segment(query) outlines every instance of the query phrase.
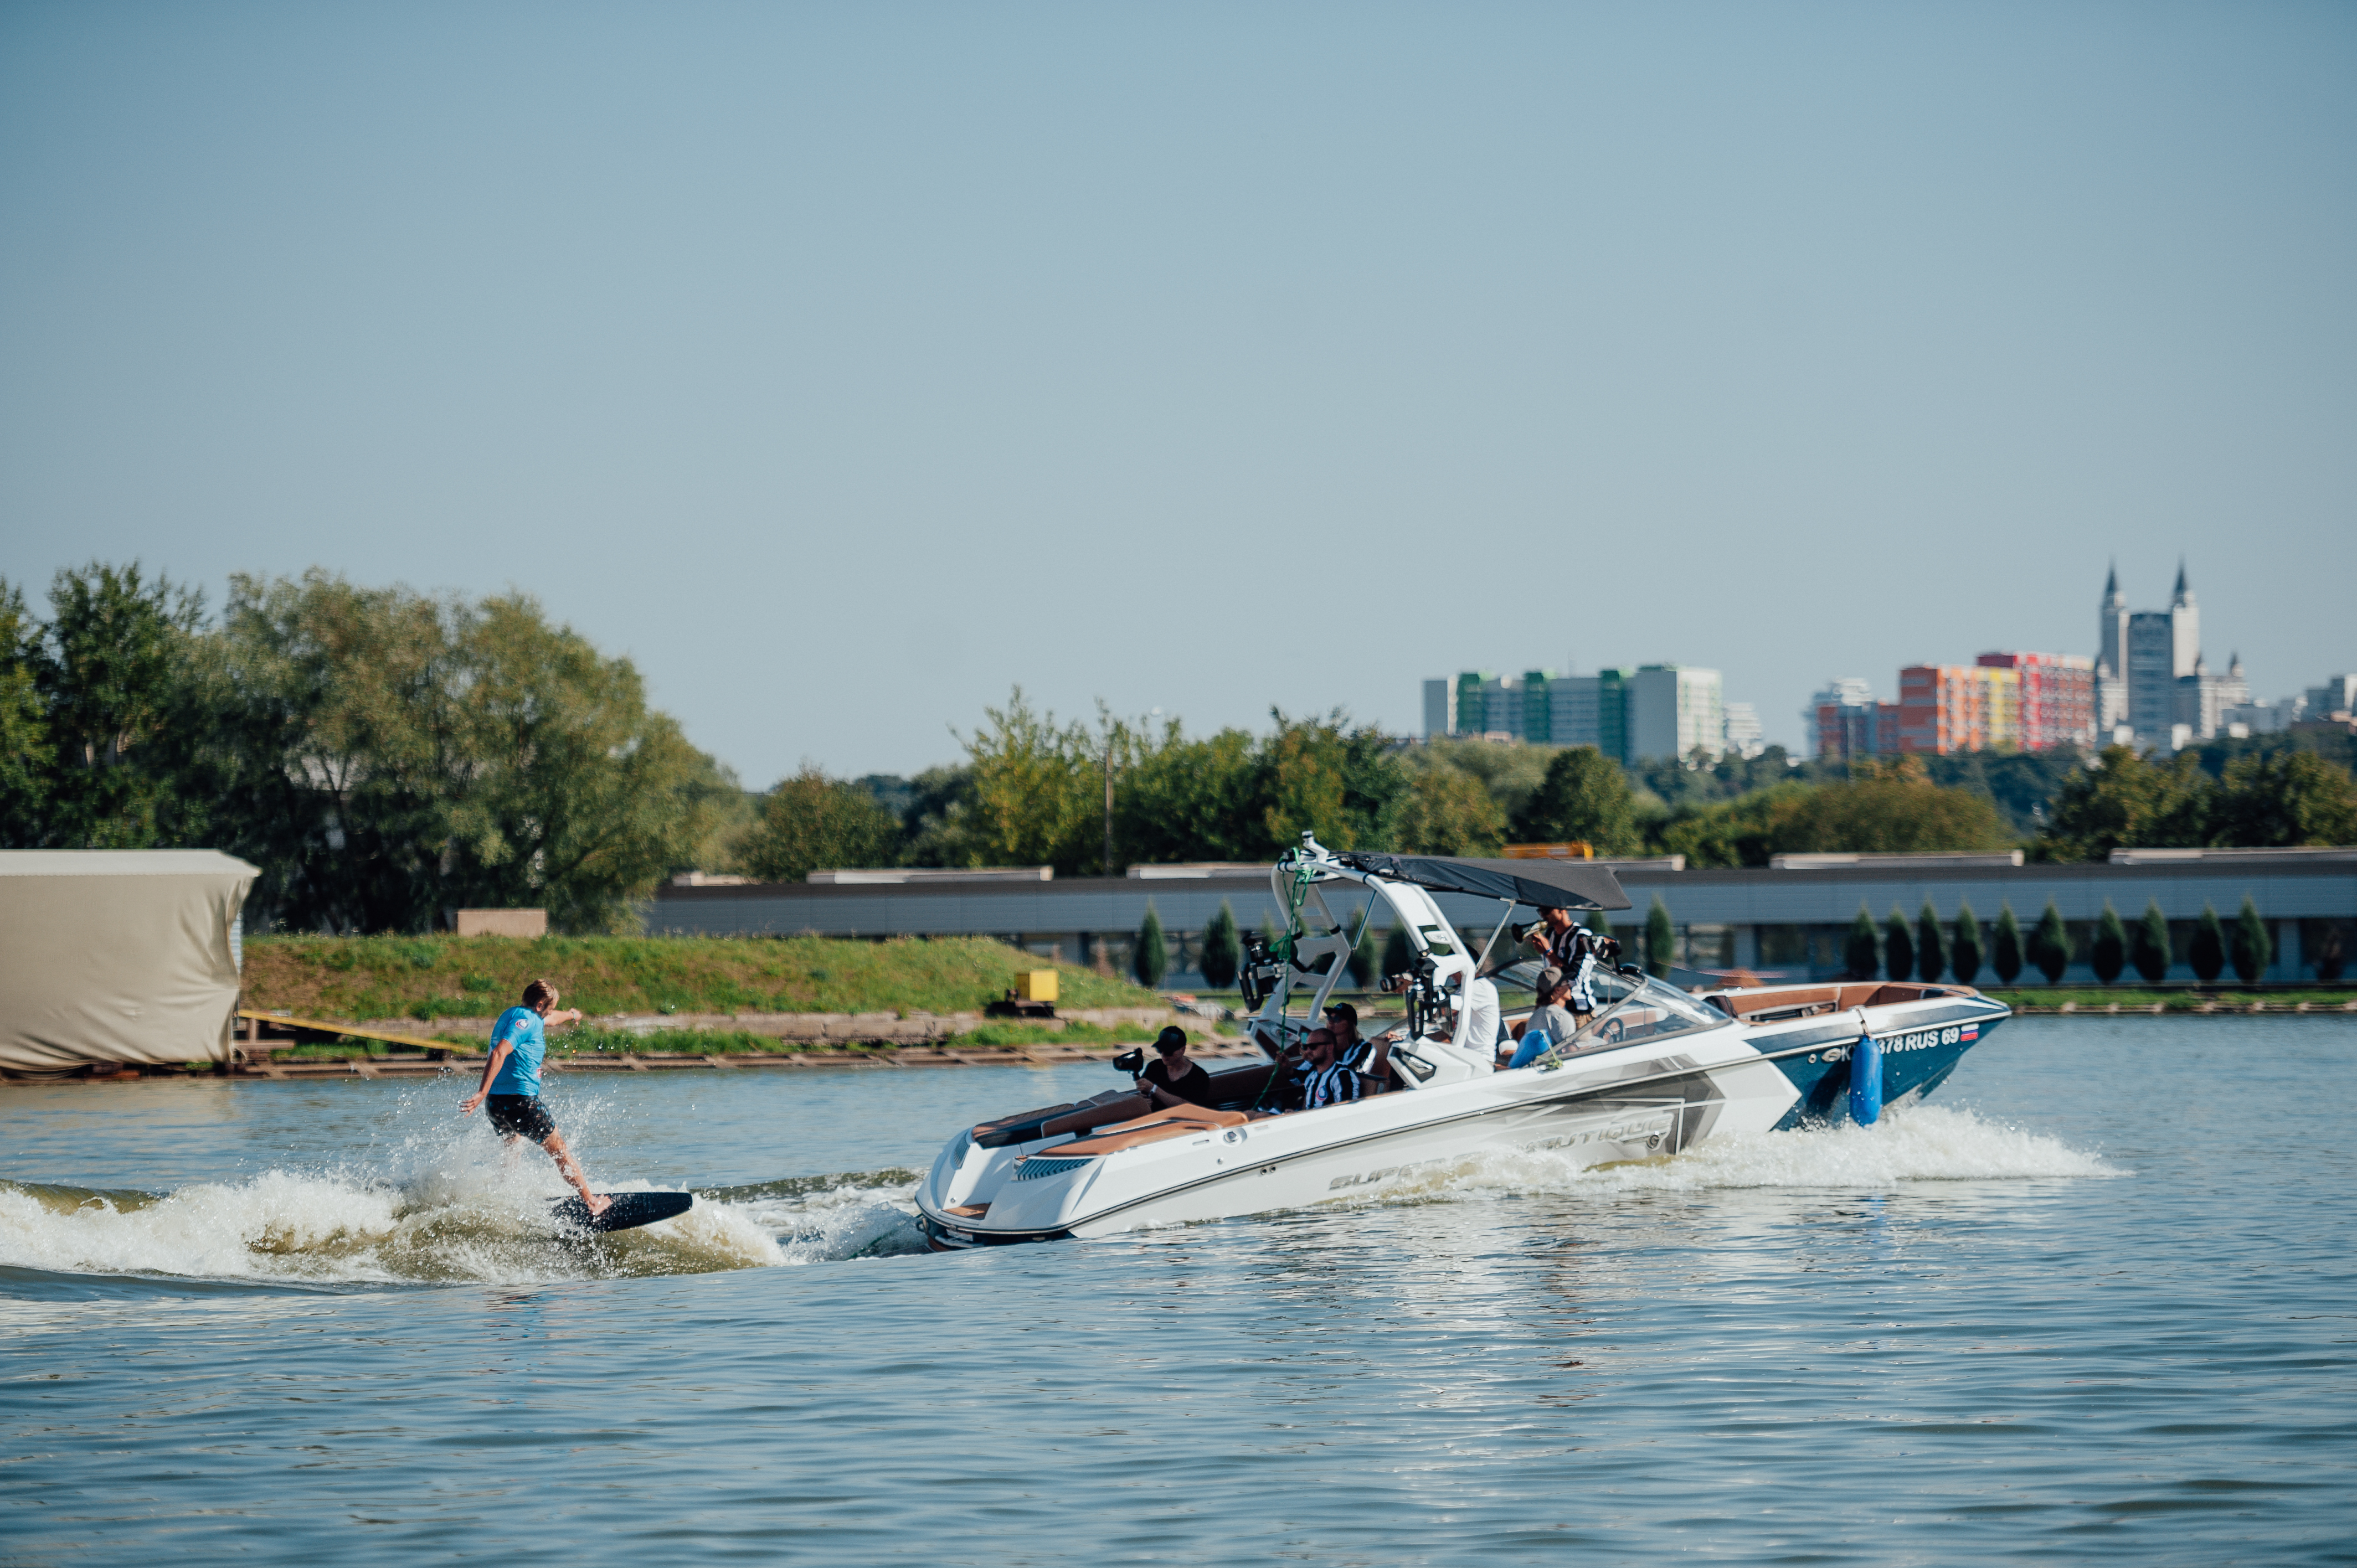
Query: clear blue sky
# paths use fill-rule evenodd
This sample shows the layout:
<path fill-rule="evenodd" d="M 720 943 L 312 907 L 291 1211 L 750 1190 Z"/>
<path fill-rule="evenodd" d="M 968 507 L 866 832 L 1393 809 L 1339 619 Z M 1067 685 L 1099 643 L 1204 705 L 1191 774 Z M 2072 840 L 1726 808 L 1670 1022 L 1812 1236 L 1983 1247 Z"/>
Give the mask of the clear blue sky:
<path fill-rule="evenodd" d="M 2139 607 L 2162 604 L 2179 553 L 2190 558 L 2212 662 L 2239 648 L 2263 696 L 2357 664 L 2357 8 L 2347 4 L 1565 5 L 0 5 L 0 574 L 39 593 L 61 564 L 135 557 L 220 596 L 229 572 L 333 571 L 479 594 L 522 585 L 607 650 L 630 654 L 696 741 L 763 786 L 807 757 L 837 773 L 920 768 L 1017 682 L 1060 712 L 1165 710 L 1201 728 L 1332 706 L 1406 731 L 1427 674 L 1665 660 L 1716 666 L 1787 743 L 1814 685 L 2002 647 L 2088 652 L 2108 559 Z"/>

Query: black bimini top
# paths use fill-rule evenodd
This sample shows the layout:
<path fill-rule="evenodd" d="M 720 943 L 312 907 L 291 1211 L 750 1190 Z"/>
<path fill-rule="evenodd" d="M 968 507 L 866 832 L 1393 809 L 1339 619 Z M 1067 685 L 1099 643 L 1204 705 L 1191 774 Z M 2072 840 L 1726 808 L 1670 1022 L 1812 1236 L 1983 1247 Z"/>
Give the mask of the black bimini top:
<path fill-rule="evenodd" d="M 1633 907 L 1609 866 L 1581 860 L 1515 860 L 1397 855 L 1370 853 L 1345 853 L 1333 859 L 1360 872 L 1381 875 L 1437 892 L 1454 892 L 1512 901 L 1532 906 L 1615 910 Z"/>

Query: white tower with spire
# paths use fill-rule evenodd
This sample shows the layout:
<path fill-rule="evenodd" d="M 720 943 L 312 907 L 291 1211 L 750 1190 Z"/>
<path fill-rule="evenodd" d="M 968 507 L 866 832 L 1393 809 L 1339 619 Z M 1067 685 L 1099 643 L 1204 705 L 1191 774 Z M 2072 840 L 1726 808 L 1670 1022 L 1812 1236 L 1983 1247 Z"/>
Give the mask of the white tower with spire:
<path fill-rule="evenodd" d="M 2201 656 L 2199 610 L 2189 585 L 2184 560 L 2181 556 L 2169 611 L 2171 626 L 2171 641 L 2174 676 L 2180 679 L 2196 673 Z"/>
<path fill-rule="evenodd" d="M 2115 728 L 2129 722 L 2126 671 L 2126 653 L 2130 612 L 2117 582 L 2115 561 L 2109 570 L 2099 614 L 2099 630 L 2095 673 L 2095 706 L 2099 735 L 2108 740 Z"/>

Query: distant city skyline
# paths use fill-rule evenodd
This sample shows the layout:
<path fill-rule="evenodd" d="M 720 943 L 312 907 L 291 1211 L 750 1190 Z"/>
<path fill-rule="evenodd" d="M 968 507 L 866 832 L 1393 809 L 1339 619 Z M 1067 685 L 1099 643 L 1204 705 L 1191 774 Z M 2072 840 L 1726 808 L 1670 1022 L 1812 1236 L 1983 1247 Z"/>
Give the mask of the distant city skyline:
<path fill-rule="evenodd" d="M 1771 741 L 1805 751 L 1802 702 L 1827 678 L 2002 649 L 2086 652 L 2088 588 L 2115 554 L 2130 602 L 2161 606 L 2178 556 L 2193 561 L 2215 669 L 2235 650 L 2263 697 L 2303 690 L 2352 666 L 2345 588 L 2357 566 L 2357 8 L 2062 7 L 1101 8 L 314 7 L 228 0 L 203 6 L 19 5 L 0 19 L 0 575 L 38 599 L 59 567 L 137 559 L 221 600 L 230 574 L 304 571 L 479 596 L 517 588 L 647 677 L 650 698 L 757 788 L 810 760 L 837 774 L 910 773 L 943 760 L 1014 685 L 1065 717 L 1163 711 L 1199 731 L 1331 710 L 1416 734 L 1420 681 L 1467 668 L 1596 670 L 1620 659 L 1718 670 Z"/>

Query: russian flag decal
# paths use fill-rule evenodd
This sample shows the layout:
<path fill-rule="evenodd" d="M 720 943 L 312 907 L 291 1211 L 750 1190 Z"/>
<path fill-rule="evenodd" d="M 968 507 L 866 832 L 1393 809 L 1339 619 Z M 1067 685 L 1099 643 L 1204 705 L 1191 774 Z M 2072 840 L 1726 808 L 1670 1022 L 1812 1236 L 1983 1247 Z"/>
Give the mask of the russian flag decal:
<path fill-rule="evenodd" d="M 1971 1042 L 1976 1039 L 1978 1029 L 1977 1024 L 1966 1024 L 1961 1028 L 1960 1040 L 1964 1042 Z"/>

